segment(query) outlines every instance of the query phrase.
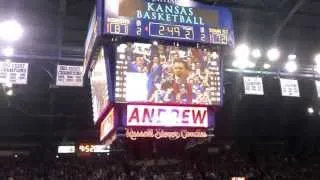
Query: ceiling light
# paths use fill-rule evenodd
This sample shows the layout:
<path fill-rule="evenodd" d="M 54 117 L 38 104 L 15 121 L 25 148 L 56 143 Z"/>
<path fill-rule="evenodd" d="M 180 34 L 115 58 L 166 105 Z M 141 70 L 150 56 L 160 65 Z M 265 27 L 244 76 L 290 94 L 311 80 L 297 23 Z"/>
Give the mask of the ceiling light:
<path fill-rule="evenodd" d="M 12 96 L 13 94 L 13 90 L 11 89 L 9 89 L 6 93 L 7 96 Z"/>
<path fill-rule="evenodd" d="M 23 33 L 23 29 L 22 27 L 17 21 L 13 20 L 10 20 L 0 23 L 0 38 L 5 41 L 10 42 L 15 41 L 21 38 Z"/>
<path fill-rule="evenodd" d="M 251 68 L 255 68 L 256 66 L 257 65 L 253 62 L 249 61 L 248 63 L 248 67 Z"/>
<path fill-rule="evenodd" d="M 314 112 L 314 111 L 313 107 L 308 107 L 307 110 L 308 114 L 312 115 Z"/>
<path fill-rule="evenodd" d="M 316 54 L 314 58 L 315 63 L 320 65 L 320 54 Z"/>
<path fill-rule="evenodd" d="M 261 51 L 258 49 L 254 49 L 252 52 L 252 56 L 255 58 L 260 58 L 261 56 Z"/>
<path fill-rule="evenodd" d="M 243 44 L 242 44 L 238 46 L 237 46 L 235 50 L 235 54 L 236 58 L 247 58 L 249 56 L 250 52 L 249 47 L 247 45 Z"/>
<path fill-rule="evenodd" d="M 270 61 L 275 61 L 279 59 L 280 57 L 280 51 L 276 48 L 271 48 L 269 51 L 268 49 L 267 56 Z"/>
<path fill-rule="evenodd" d="M 289 55 L 288 56 L 288 60 L 295 60 L 296 59 L 296 55 L 295 54 L 291 54 Z"/>
<path fill-rule="evenodd" d="M 297 63 L 295 61 L 291 60 L 292 61 L 288 61 L 285 65 L 285 69 L 290 73 L 292 73 L 296 71 L 298 67 L 297 68 Z"/>
<path fill-rule="evenodd" d="M 271 65 L 267 63 L 266 62 L 263 66 L 264 69 L 270 69 L 271 67 Z"/>
<path fill-rule="evenodd" d="M 11 47 L 7 47 L 2 49 L 2 54 L 7 57 L 9 57 L 13 55 L 14 53 L 14 49 Z"/>

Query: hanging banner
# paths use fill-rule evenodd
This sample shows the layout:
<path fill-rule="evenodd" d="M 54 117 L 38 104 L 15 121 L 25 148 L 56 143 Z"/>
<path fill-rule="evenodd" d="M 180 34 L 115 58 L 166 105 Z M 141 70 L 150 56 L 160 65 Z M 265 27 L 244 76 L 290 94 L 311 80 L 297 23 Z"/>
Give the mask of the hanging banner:
<path fill-rule="evenodd" d="M 28 63 L 22 63 L 4 62 L 0 62 L 0 83 L 3 84 L 9 83 L 12 84 L 27 84 L 28 76 Z"/>
<path fill-rule="evenodd" d="M 72 86 L 79 87 L 83 86 L 83 79 L 82 75 L 83 67 L 81 66 L 74 66 L 62 65 L 58 65 L 57 68 L 56 86 Z"/>
<path fill-rule="evenodd" d="M 281 86 L 282 96 L 295 97 L 300 97 L 299 86 L 298 87 L 298 82 L 297 80 L 289 79 L 282 79 L 281 77 L 280 82 Z"/>
<path fill-rule="evenodd" d="M 264 95 L 264 91 L 263 87 L 262 78 L 260 77 L 243 77 L 245 93 L 247 95 Z"/>
<path fill-rule="evenodd" d="M 320 81 L 319 80 L 315 81 L 315 82 L 317 93 L 319 99 L 320 97 Z"/>

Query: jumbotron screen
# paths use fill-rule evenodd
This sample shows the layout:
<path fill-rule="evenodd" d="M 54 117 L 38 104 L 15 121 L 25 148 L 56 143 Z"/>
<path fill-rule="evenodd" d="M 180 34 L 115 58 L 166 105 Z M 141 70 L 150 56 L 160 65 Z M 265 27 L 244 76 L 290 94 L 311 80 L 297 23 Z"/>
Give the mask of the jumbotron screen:
<path fill-rule="evenodd" d="M 125 102 L 179 104 L 221 105 L 221 93 L 220 84 L 221 80 L 219 56 L 217 52 L 211 50 L 186 47 L 180 47 L 148 44 L 142 43 L 129 43 L 125 44 L 120 44 L 117 48 L 116 71 L 116 89 L 115 94 L 117 102 Z"/>
<path fill-rule="evenodd" d="M 91 78 L 90 76 L 91 88 L 92 98 L 93 114 L 94 122 L 96 123 L 104 109 L 108 104 L 109 100 L 108 89 L 107 84 L 108 86 L 107 75 L 106 63 L 105 61 L 103 48 L 101 48 L 97 61 L 92 71 Z"/>

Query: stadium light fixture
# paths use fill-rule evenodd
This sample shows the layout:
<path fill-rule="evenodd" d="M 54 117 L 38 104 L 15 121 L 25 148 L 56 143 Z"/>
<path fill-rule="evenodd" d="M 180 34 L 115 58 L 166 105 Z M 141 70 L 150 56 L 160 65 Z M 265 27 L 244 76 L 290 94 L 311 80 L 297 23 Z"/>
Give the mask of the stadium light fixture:
<path fill-rule="evenodd" d="M 251 54 L 253 57 L 257 59 L 261 57 L 261 53 L 260 49 L 254 49 Z"/>
<path fill-rule="evenodd" d="M 9 89 L 6 93 L 7 96 L 12 96 L 13 94 L 13 90 L 11 89 Z"/>
<path fill-rule="evenodd" d="M 288 60 L 296 60 L 296 55 L 295 54 L 292 54 L 288 55 Z"/>
<path fill-rule="evenodd" d="M 256 66 L 256 64 L 254 62 L 250 61 L 248 63 L 248 67 L 251 68 L 255 68 Z"/>
<path fill-rule="evenodd" d="M 280 51 L 276 48 L 272 48 L 268 50 L 267 55 L 268 59 L 273 62 L 273 61 L 277 61 L 280 57 Z"/>
<path fill-rule="evenodd" d="M 307 110 L 308 114 L 311 115 L 315 112 L 314 111 L 313 107 L 308 107 Z"/>
<path fill-rule="evenodd" d="M 236 59 L 238 60 L 234 60 L 232 64 L 232 66 L 236 68 L 243 69 L 247 68 L 249 65 L 249 61 L 245 59 L 240 59 L 242 60 Z"/>
<path fill-rule="evenodd" d="M 314 67 L 314 71 L 318 73 L 320 73 L 320 65 L 316 64 Z"/>
<path fill-rule="evenodd" d="M 271 67 L 271 65 L 267 63 L 266 62 L 263 66 L 264 69 L 270 69 Z"/>
<path fill-rule="evenodd" d="M 23 33 L 23 29 L 22 27 L 17 21 L 13 20 L 10 20 L 0 23 L 0 39 L 5 40 L 3 41 L 11 42 L 19 40 L 22 37 Z"/>
<path fill-rule="evenodd" d="M 14 49 L 11 47 L 6 47 L 2 49 L 2 54 L 6 57 L 11 57 L 14 53 Z"/>
<path fill-rule="evenodd" d="M 314 58 L 314 62 L 319 65 L 320 65 L 320 54 L 316 54 Z"/>
<path fill-rule="evenodd" d="M 297 63 L 293 60 L 289 60 L 285 65 L 285 69 L 290 73 L 292 73 L 296 71 L 298 67 L 297 68 Z"/>
<path fill-rule="evenodd" d="M 246 44 L 242 44 L 238 46 L 237 46 L 235 50 L 235 55 L 237 59 L 242 58 L 240 59 L 244 58 L 248 58 L 249 54 L 250 54 L 250 50 L 248 46 Z"/>

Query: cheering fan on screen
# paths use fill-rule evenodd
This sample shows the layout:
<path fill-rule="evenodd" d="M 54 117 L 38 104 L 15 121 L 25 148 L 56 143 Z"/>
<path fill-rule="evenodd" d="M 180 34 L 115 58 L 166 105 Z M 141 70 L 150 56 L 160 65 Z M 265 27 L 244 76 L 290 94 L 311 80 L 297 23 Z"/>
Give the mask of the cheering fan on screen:
<path fill-rule="evenodd" d="M 131 63 L 128 68 L 128 72 L 146 73 L 148 70 L 145 64 L 145 61 L 143 56 L 139 55 L 138 54 L 135 58 L 135 62 Z"/>
<path fill-rule="evenodd" d="M 173 63 L 172 67 L 173 75 L 172 80 L 169 80 L 172 90 L 173 88 L 172 94 L 175 99 L 175 102 L 180 103 L 192 103 L 192 83 L 191 85 L 188 81 L 190 70 L 188 65 L 187 62 L 184 61 L 179 59 L 176 59 Z"/>

